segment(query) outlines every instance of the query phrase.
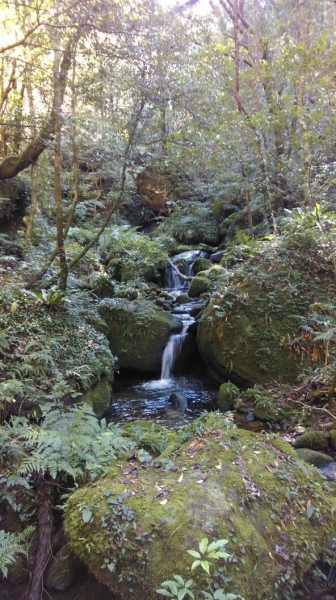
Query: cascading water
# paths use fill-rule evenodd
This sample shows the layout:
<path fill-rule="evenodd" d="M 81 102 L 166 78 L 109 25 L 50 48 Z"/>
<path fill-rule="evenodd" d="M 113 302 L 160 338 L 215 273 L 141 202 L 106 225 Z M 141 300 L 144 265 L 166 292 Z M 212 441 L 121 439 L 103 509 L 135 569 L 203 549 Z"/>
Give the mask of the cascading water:
<path fill-rule="evenodd" d="M 173 374 L 173 368 L 176 361 L 180 353 L 182 348 L 183 342 L 187 334 L 187 330 L 189 326 L 193 320 L 184 324 L 181 334 L 175 334 L 170 337 L 166 346 L 163 353 L 162 360 L 161 376 L 161 380 L 168 380 L 172 378 Z"/>
<path fill-rule="evenodd" d="M 164 350 L 162 358 L 161 381 L 170 380 L 173 376 L 173 371 L 174 365 L 180 354 L 182 349 L 183 343 L 187 335 L 187 331 L 190 325 L 194 322 L 194 318 L 190 316 L 190 311 L 193 306 L 192 302 L 182 306 L 178 316 L 183 324 L 182 330 L 179 334 L 175 334 L 170 337 Z M 175 298 L 182 292 L 186 292 L 190 285 L 188 280 L 182 279 L 174 268 L 174 261 L 183 264 L 178 268 L 179 272 L 186 276 L 191 276 L 194 261 L 198 257 L 205 254 L 199 251 L 187 251 L 176 256 L 167 265 L 165 280 L 166 287 L 164 288 L 172 294 Z"/>
<path fill-rule="evenodd" d="M 174 377 L 174 371 L 179 365 L 179 360 L 183 359 L 184 343 L 188 338 L 188 329 L 195 319 L 191 316 L 190 311 L 197 306 L 201 309 L 200 300 L 195 300 L 182 304 L 176 303 L 175 307 L 172 312 L 183 322 L 183 328 L 179 334 L 173 334 L 168 340 L 162 356 L 161 371 L 161 378 L 156 380 L 135 382 L 131 387 L 128 380 L 120 386 L 120 390 L 115 389 L 114 398 L 111 405 L 111 412 L 115 421 L 132 421 L 136 419 L 142 419 L 151 420 L 169 427 L 177 427 L 192 419 L 209 406 L 213 406 L 218 394 L 217 386 L 210 382 L 189 374 L 184 376 Z M 188 293 L 189 281 L 180 278 L 175 268 L 168 263 L 165 275 L 164 290 L 176 299 L 179 295 Z M 192 275 L 192 266 L 197 257 L 204 256 L 204 252 L 196 251 L 182 253 L 172 258 L 171 262 L 177 265 L 178 271 L 184 275 L 188 276 Z M 174 396 L 178 399 L 177 403 L 173 400 Z"/>

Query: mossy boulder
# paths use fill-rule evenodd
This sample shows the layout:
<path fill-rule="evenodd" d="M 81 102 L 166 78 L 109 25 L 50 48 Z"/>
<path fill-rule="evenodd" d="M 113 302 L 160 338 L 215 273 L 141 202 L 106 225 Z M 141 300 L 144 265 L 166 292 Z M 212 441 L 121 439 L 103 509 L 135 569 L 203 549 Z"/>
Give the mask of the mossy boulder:
<path fill-rule="evenodd" d="M 255 418 L 271 422 L 281 422 L 287 419 L 290 419 L 294 412 L 289 406 L 283 403 L 279 402 L 272 398 L 264 398 L 259 400 L 254 404 L 253 411 Z"/>
<path fill-rule="evenodd" d="M 298 299 L 291 302 L 284 293 L 275 292 L 271 297 L 252 284 L 243 284 L 233 292 L 229 292 L 210 302 L 201 317 L 198 329 L 198 342 L 201 353 L 209 366 L 223 378 L 232 377 L 238 381 L 246 381 L 253 384 L 276 380 L 284 382 L 293 382 L 302 370 L 310 364 L 305 354 L 293 351 L 287 339 L 293 332 L 298 331 L 299 321 L 296 316 L 300 311 Z"/>
<path fill-rule="evenodd" d="M 232 410 L 234 401 L 240 394 L 239 388 L 230 382 L 228 382 L 221 385 L 219 391 L 219 395 L 217 403 L 218 409 L 222 412 L 226 412 Z"/>
<path fill-rule="evenodd" d="M 191 281 L 190 285 L 189 292 L 188 291 L 190 297 L 197 297 L 204 293 L 208 291 L 211 285 L 211 284 L 210 280 L 206 277 L 202 276 L 195 276 Z"/>
<path fill-rule="evenodd" d="M 277 436 L 264 436 L 233 428 L 225 415 L 214 413 L 199 419 L 176 434 L 174 441 L 156 460 L 145 464 L 119 461 L 112 465 L 110 474 L 103 479 L 74 493 L 68 501 L 65 512 L 64 527 L 72 548 L 98 580 L 106 585 L 121 598 L 129 599 L 131 595 L 142 600 L 157 600 L 156 590 L 164 580 L 172 579 L 173 574 L 179 574 L 186 580 L 192 577 L 198 590 L 207 589 L 206 573 L 198 568 L 191 573 L 192 557 L 187 553 L 187 549 L 197 549 L 202 538 L 228 540 L 227 551 L 234 557 L 233 561 L 216 563 L 216 567 L 223 565 L 226 577 L 230 578 L 226 591 L 242 595 L 246 600 L 292 598 L 292 587 L 303 575 L 334 530 L 332 511 L 334 501 L 330 492 L 323 488 L 323 480 L 315 469 L 297 459 L 292 447 Z M 310 505 L 312 499 L 316 510 L 309 519 L 304 507 Z"/>
<path fill-rule="evenodd" d="M 108 409 L 111 403 L 112 389 L 110 382 L 105 378 L 103 378 L 95 385 L 83 394 L 82 400 L 91 406 L 98 418 L 102 417 L 103 415 Z"/>
<path fill-rule="evenodd" d="M 330 432 L 330 445 L 332 450 L 336 451 L 336 430 L 334 429 L 333 428 Z"/>
<path fill-rule="evenodd" d="M 0 229 L 2 230 L 12 226 L 17 227 L 19 220 L 24 216 L 25 212 L 29 205 L 30 199 L 30 187 L 28 183 L 28 179 L 22 178 L 14 178 L 12 179 L 0 181 Z"/>
<path fill-rule="evenodd" d="M 321 452 L 319 452 L 306 448 L 298 448 L 296 451 L 297 456 L 303 461 L 318 468 L 321 468 L 326 466 L 334 460 L 331 457 Z"/>
<path fill-rule="evenodd" d="M 205 271 L 212 283 L 211 291 L 213 298 L 203 313 L 198 330 L 198 342 L 200 350 L 210 369 L 222 380 L 229 377 L 235 382 L 262 383 L 277 381 L 291 384 L 305 368 L 310 368 L 317 359 L 324 360 L 323 345 L 312 338 L 303 327 L 310 322 L 312 307 L 317 302 L 331 303 L 334 292 L 334 280 L 331 262 L 325 252 L 322 239 L 309 231 L 302 235 L 296 234 L 257 244 L 253 250 L 231 270 L 226 271 L 214 281 L 209 271 Z"/>
<path fill-rule="evenodd" d="M 60 549 L 52 559 L 47 568 L 44 579 L 45 584 L 48 589 L 58 591 L 63 591 L 69 588 L 73 582 L 78 572 L 84 568 L 83 564 L 73 552 L 68 543 L 62 548 Z"/>
<path fill-rule="evenodd" d="M 119 368 L 136 370 L 143 372 L 160 372 L 162 353 L 170 333 L 181 331 L 182 325 L 181 321 L 146 300 L 104 299 L 98 306 L 99 313 L 107 324 L 109 329 L 107 337 L 113 354 L 117 357 Z"/>
<path fill-rule="evenodd" d="M 327 449 L 329 444 L 329 435 L 321 431 L 308 431 L 304 433 L 297 438 L 293 444 L 295 448 L 306 448 L 318 451 Z"/>
<path fill-rule="evenodd" d="M 211 268 L 212 264 L 210 260 L 206 258 L 202 257 L 198 257 L 194 262 L 193 267 L 193 272 L 196 274 L 201 271 L 204 271 L 210 268 Z"/>

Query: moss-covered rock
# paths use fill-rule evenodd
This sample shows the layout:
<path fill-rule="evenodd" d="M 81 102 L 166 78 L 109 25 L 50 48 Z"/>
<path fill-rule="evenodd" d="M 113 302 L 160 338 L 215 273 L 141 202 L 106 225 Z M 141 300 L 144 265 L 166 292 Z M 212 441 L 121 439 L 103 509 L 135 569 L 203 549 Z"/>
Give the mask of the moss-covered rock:
<path fill-rule="evenodd" d="M 288 419 L 292 416 L 294 411 L 287 405 L 279 402 L 272 398 L 264 398 L 259 400 L 254 404 L 253 411 L 255 418 L 271 422 L 281 422 Z"/>
<path fill-rule="evenodd" d="M 302 329 L 302 325 L 309 323 L 310 307 L 317 302 L 331 302 L 333 283 L 332 263 L 326 256 L 321 242 L 313 238 L 308 232 L 306 236 L 291 236 L 261 244 L 233 269 L 213 280 L 211 275 L 212 270 L 205 273 L 212 282 L 211 292 L 214 297 L 203 313 L 198 330 L 198 342 L 201 353 L 212 371 L 222 380 L 229 377 L 235 382 L 264 383 L 276 380 L 285 383 L 292 383 L 302 371 L 324 356 L 323 347 Z"/>
<path fill-rule="evenodd" d="M 143 300 L 128 301 L 124 299 L 105 299 L 99 304 L 98 311 L 109 327 L 108 338 L 112 352 L 118 359 L 119 368 L 132 369 L 145 372 L 160 372 L 162 353 L 170 333 L 180 331 L 182 327 L 181 321 L 147 301 Z"/>
<path fill-rule="evenodd" d="M 47 588 L 51 590 L 59 591 L 63 591 L 69 588 L 78 572 L 82 568 L 83 570 L 83 564 L 73 552 L 68 543 L 62 549 L 58 551 L 49 564 L 45 574 L 44 581 Z"/>
<path fill-rule="evenodd" d="M 276 380 L 287 382 L 293 381 L 308 363 L 306 356 L 291 350 L 286 333 L 290 334 L 298 329 L 298 320 L 295 315 L 301 310 L 282 293 L 274 294 L 271 301 L 269 297 L 253 284 L 243 285 L 233 293 L 228 293 L 223 298 L 213 300 L 204 311 L 200 320 L 198 331 L 198 341 L 200 350 L 207 363 L 222 377 L 231 377 L 252 383 L 258 383 Z"/>
<path fill-rule="evenodd" d="M 188 292 L 190 297 L 197 297 L 204 293 L 208 291 L 211 285 L 211 284 L 210 280 L 206 277 L 202 276 L 197 276 L 192 279 L 192 280 L 190 284 L 189 292 Z"/>
<path fill-rule="evenodd" d="M 193 266 L 193 272 L 196 274 L 201 271 L 204 271 L 210 268 L 211 268 L 212 264 L 210 260 L 203 257 L 199 257 L 194 261 Z"/>
<path fill-rule="evenodd" d="M 95 385 L 83 394 L 82 400 L 91 406 L 98 418 L 101 418 L 108 409 L 111 403 L 112 389 L 110 382 L 106 378 L 102 379 Z"/>
<path fill-rule="evenodd" d="M 239 388 L 230 382 L 228 382 L 221 385 L 219 391 L 219 395 L 217 403 L 218 409 L 222 412 L 226 412 L 232 410 L 235 398 L 237 398 L 240 394 Z"/>
<path fill-rule="evenodd" d="M 186 294 L 179 294 L 181 295 L 177 296 L 176 301 L 179 304 L 186 304 L 190 302 L 191 302 L 191 298 Z"/>
<path fill-rule="evenodd" d="M 157 598 L 156 590 L 164 580 L 171 579 L 173 574 L 180 574 L 185 580 L 190 578 L 192 559 L 186 550 L 197 549 L 201 538 L 229 540 L 227 549 L 236 559 L 225 563 L 225 576 L 231 578 L 226 591 L 243 595 L 246 600 L 292 598 L 292 586 L 303 575 L 327 539 L 332 538 L 334 526 L 332 514 L 333 499 L 330 493 L 323 489 L 323 480 L 316 470 L 298 460 L 291 446 L 276 436 L 263 436 L 232 428 L 224 415 L 214 413 L 200 419 L 174 436 L 174 443 L 159 458 L 143 467 L 139 464 L 117 462 L 107 477 L 76 492 L 68 501 L 65 513 L 65 530 L 73 549 L 99 580 L 125 600 L 131 594 L 140 599 L 153 600 Z M 198 590 L 207 589 L 206 574 L 200 569 L 195 569 L 192 575 Z M 310 504 L 312 498 L 315 510 L 309 519 L 303 507 Z"/>
<path fill-rule="evenodd" d="M 331 429 L 333 430 L 330 430 L 330 445 L 332 449 L 332 450 L 336 451 L 336 431 L 335 429 Z"/>
<path fill-rule="evenodd" d="M 323 467 L 334 461 L 331 457 L 321 452 L 314 451 L 307 448 L 298 448 L 296 451 L 297 456 L 303 461 L 318 468 Z"/>
<path fill-rule="evenodd" d="M 329 442 L 329 435 L 321 431 L 307 431 L 298 437 L 293 444 L 295 448 L 306 448 L 318 451 L 327 449 Z"/>

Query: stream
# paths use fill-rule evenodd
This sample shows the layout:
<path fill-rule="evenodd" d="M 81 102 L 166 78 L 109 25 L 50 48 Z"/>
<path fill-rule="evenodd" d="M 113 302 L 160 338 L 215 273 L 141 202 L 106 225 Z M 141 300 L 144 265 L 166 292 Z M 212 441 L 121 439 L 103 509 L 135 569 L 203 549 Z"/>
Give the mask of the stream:
<path fill-rule="evenodd" d="M 132 380 L 128 377 L 121 377 L 115 380 L 113 398 L 107 418 L 115 422 L 124 422 L 142 419 L 148 420 L 170 428 L 176 428 L 197 417 L 205 410 L 212 410 L 218 397 L 218 384 L 201 373 L 198 367 L 196 357 L 191 372 L 178 376 L 179 364 L 184 345 L 188 343 L 188 330 L 195 322 L 194 313 L 203 306 L 198 299 L 184 304 L 175 304 L 172 313 L 182 321 L 183 327 L 180 333 L 171 335 L 168 340 L 162 356 L 161 378 L 148 380 L 138 379 Z M 169 293 L 175 300 L 179 295 L 188 293 L 189 281 L 181 279 L 175 270 L 168 263 L 166 271 L 163 290 Z M 197 257 L 205 256 L 205 252 L 197 251 L 188 251 L 175 256 L 171 261 L 185 264 L 178 267 L 182 275 L 191 276 L 193 264 Z"/>

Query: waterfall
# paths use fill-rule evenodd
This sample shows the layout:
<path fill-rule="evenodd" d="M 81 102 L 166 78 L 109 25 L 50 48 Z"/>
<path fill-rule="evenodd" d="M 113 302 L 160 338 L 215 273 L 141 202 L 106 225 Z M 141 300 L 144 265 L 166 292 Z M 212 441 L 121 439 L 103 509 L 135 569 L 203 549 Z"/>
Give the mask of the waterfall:
<path fill-rule="evenodd" d="M 170 337 L 166 346 L 163 353 L 162 359 L 161 376 L 161 380 L 171 379 L 173 375 L 173 369 L 175 362 L 179 355 L 181 351 L 184 339 L 186 335 L 186 331 L 190 324 L 189 320 L 184 326 L 180 334 L 175 334 Z"/>
<path fill-rule="evenodd" d="M 190 304 L 184 304 L 185 312 L 177 314 L 183 323 L 183 328 L 180 334 L 175 334 L 170 337 L 164 350 L 162 358 L 161 377 L 161 381 L 170 380 L 173 376 L 173 371 L 174 365 L 181 352 L 188 328 L 194 320 L 189 313 L 191 306 Z M 169 290 L 172 295 L 178 296 L 182 291 L 185 292 L 189 287 L 189 281 L 180 279 L 181 278 L 168 262 L 165 275 L 165 288 Z M 172 258 L 172 262 L 177 261 L 181 262 L 181 258 L 186 264 L 178 268 L 183 275 L 191 276 L 192 272 L 193 264 L 196 258 L 206 253 L 199 251 L 186 251 Z"/>

